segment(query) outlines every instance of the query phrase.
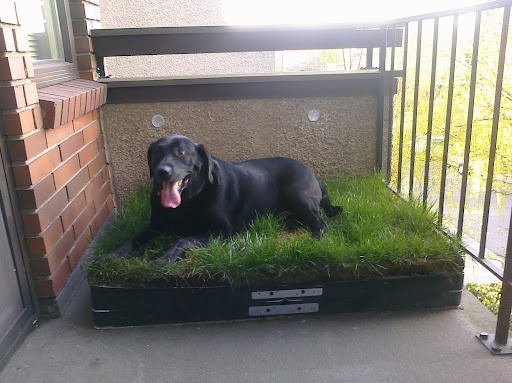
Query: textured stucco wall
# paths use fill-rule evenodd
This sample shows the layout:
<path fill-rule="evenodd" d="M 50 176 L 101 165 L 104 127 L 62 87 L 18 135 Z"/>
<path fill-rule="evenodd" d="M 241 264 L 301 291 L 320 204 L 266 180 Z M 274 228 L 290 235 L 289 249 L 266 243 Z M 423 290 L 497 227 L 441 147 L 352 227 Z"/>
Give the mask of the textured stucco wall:
<path fill-rule="evenodd" d="M 353 175 L 370 173 L 375 170 L 377 130 L 377 100 L 375 96 L 353 97 L 215 101 L 138 104 L 115 104 L 103 106 L 104 125 L 107 137 L 112 168 L 117 195 L 121 200 L 127 193 L 142 182 L 150 180 L 146 159 L 147 147 L 152 141 L 164 135 L 174 133 L 187 135 L 197 142 L 205 145 L 212 155 L 225 160 L 236 161 L 252 158 L 276 156 L 286 156 L 298 159 L 311 166 L 320 177 L 342 174 Z M 165 117 L 165 125 L 160 128 L 152 127 L 151 120 L 156 113 Z M 317 122 L 308 121 L 307 112 L 315 108 L 321 113 Z"/>
<path fill-rule="evenodd" d="M 274 72 L 275 66 L 274 52 L 249 52 L 247 53 L 226 53 L 183 55 L 115 57 L 106 58 L 106 72 L 114 77 L 184 76 L 189 75 L 235 74 Z M 226 21 L 223 0 L 175 0 L 171 1 L 155 0 L 102 0 L 101 4 L 102 22 L 102 28 L 167 27 L 225 25 Z"/>

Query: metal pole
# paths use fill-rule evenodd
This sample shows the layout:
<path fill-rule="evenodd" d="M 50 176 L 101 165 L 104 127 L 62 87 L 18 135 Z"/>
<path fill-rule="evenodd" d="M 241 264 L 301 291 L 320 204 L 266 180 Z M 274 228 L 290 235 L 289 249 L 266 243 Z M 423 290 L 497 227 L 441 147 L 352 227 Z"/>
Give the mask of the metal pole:
<path fill-rule="evenodd" d="M 493 130 L 491 137 L 491 158 L 489 158 L 489 171 L 487 177 L 487 185 L 489 198 L 486 193 L 485 205 L 487 218 L 489 215 L 490 191 L 492 184 L 492 180 L 494 169 L 494 160 L 496 149 L 496 142 L 498 131 L 499 114 L 501 105 L 501 93 L 503 86 L 503 75 L 505 64 L 505 54 L 507 46 L 507 41 L 508 29 L 510 18 L 510 6 L 504 9 L 503 16 L 503 25 L 501 31 L 501 39 L 500 54 L 498 64 L 498 72 L 496 80 L 496 92 L 494 102 Z M 508 235 L 507 248 L 507 252 L 505 260 L 505 267 L 503 271 L 503 280 L 501 294 L 500 305 L 498 313 L 498 322 L 496 325 L 496 335 L 495 342 L 499 345 L 507 345 L 510 317 L 510 312 L 512 305 L 512 236 L 510 228 L 512 227 L 512 215 L 511 213 Z M 482 227 L 482 238 L 487 232 L 488 218 Z M 481 244 L 480 253 L 481 257 L 484 251 Z"/>
<path fill-rule="evenodd" d="M 505 264 L 503 274 L 502 288 L 496 327 L 495 343 L 501 346 L 507 344 L 509 336 L 510 317 L 512 308 L 512 228 L 512 210 L 511 212 L 506 253 Z"/>
<path fill-rule="evenodd" d="M 413 103 L 413 118 L 412 122 L 411 143 L 410 173 L 409 176 L 409 188 L 408 193 L 410 199 L 413 195 L 415 162 L 416 151 L 417 119 L 418 109 L 419 87 L 420 74 L 421 70 L 421 51 L 422 29 L 423 20 L 418 20 L 417 33 L 416 60 L 415 77 Z"/>
<path fill-rule="evenodd" d="M 459 208 L 457 230 L 457 236 L 461 236 L 463 229 L 464 216 L 469 168 L 469 161 L 471 146 L 471 142 L 473 122 L 474 106 L 476 86 L 477 79 L 476 79 L 478 63 L 479 42 L 480 38 L 481 15 L 481 11 L 476 13 L 474 29 L 474 34 L 472 60 L 472 67 L 470 81 L 469 100 L 467 121 L 466 130 L 466 138 L 463 165 L 463 171 L 461 185 Z"/>
<path fill-rule="evenodd" d="M 366 61 L 366 69 L 372 69 L 373 65 L 373 48 L 367 48 Z"/>
<path fill-rule="evenodd" d="M 388 122 L 387 127 L 388 131 L 387 138 L 388 139 L 387 146 L 387 160 L 386 164 L 387 178 L 387 182 L 390 183 L 391 171 L 392 147 L 392 137 L 394 110 L 394 85 L 395 67 L 395 63 L 396 29 L 396 25 L 392 25 L 393 35 L 393 42 L 391 50 L 390 65 L 389 81 L 388 110 Z"/>
<path fill-rule="evenodd" d="M 399 142 L 398 164 L 397 167 L 398 171 L 397 178 L 397 192 L 401 194 L 402 178 L 402 170 L 403 154 L 404 132 L 405 109 L 406 87 L 407 72 L 408 50 L 408 44 L 409 26 L 410 25 L 406 24 L 404 34 L 404 42 L 403 73 L 401 95 L 401 106 L 400 119 Z"/>
<path fill-rule="evenodd" d="M 381 30 L 381 38 L 379 50 L 379 64 L 380 80 L 378 101 L 377 120 L 378 121 L 376 161 L 376 170 L 381 171 L 383 167 L 383 144 L 385 121 L 384 122 L 385 95 L 386 73 L 386 60 L 387 38 L 387 27 L 383 27 Z"/>
<path fill-rule="evenodd" d="M 491 135 L 491 141 L 489 155 L 489 160 L 487 180 L 484 204 L 484 213 L 482 223 L 479 257 L 484 258 L 486 245 L 488 224 L 490 205 L 496 151 L 497 137 L 499 122 L 501 103 L 501 97 L 503 85 L 504 68 L 505 64 L 506 54 L 507 37 L 509 28 L 510 14 L 511 7 L 509 6 L 504 9 L 501 37 L 500 51 L 498 63 L 494 107 L 493 119 Z"/>
<path fill-rule="evenodd" d="M 509 338 L 510 317 L 512 308 L 512 212 L 511 212 L 504 269 L 503 272 L 501 296 L 498 312 L 496 328 L 496 332 L 494 336 L 484 333 L 479 334 L 478 337 L 487 348 L 494 354 L 512 354 L 512 338 Z M 500 48 L 497 73 L 492 130 L 486 190 L 484 205 L 484 215 L 482 225 L 479 258 L 484 259 L 488 222 L 493 176 L 499 118 L 501 103 L 501 97 L 506 54 L 507 37 L 509 29 L 511 7 L 510 5 L 504 9 Z"/>
<path fill-rule="evenodd" d="M 453 22 L 451 52 L 451 57 L 449 81 L 447 106 L 444 142 L 441 180 L 438 215 L 438 223 L 442 224 L 443 217 L 446 182 L 447 165 L 450 135 L 452 106 L 453 100 L 454 77 L 455 73 L 456 51 L 457 46 L 458 24 L 458 15 L 454 15 Z"/>
<path fill-rule="evenodd" d="M 439 32 L 439 18 L 435 18 L 434 23 L 434 28 L 432 48 L 432 53 L 431 76 L 430 82 L 429 105 L 427 128 L 427 140 L 425 158 L 424 180 L 423 195 L 423 205 L 426 206 L 428 202 L 428 192 L 430 168 L 430 158 L 432 138 L 433 118 L 433 114 L 435 94 L 435 86 L 437 63 L 438 44 Z"/>

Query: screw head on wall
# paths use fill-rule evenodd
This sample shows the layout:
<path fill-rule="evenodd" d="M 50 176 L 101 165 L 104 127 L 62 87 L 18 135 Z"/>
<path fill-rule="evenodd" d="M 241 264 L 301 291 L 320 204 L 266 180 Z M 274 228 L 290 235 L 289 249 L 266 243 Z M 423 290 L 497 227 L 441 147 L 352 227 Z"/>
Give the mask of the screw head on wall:
<path fill-rule="evenodd" d="M 308 111 L 308 117 L 309 121 L 314 122 L 318 121 L 320 117 L 320 112 L 316 109 L 312 109 Z"/>
<path fill-rule="evenodd" d="M 157 114 L 153 116 L 151 121 L 153 126 L 157 128 L 160 128 L 164 126 L 165 122 L 165 120 L 163 116 L 159 114 Z"/>

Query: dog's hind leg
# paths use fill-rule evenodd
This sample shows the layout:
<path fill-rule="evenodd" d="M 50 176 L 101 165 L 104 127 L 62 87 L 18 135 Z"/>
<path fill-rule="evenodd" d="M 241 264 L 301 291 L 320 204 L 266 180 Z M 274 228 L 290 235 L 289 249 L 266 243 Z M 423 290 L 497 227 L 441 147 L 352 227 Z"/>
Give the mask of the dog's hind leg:
<path fill-rule="evenodd" d="M 300 194 L 294 196 L 295 198 L 288 199 L 288 205 L 293 216 L 293 218 L 303 225 L 309 228 L 313 237 L 318 238 L 327 231 L 327 227 L 325 223 L 322 219 L 318 211 L 318 204 L 317 200 L 307 195 Z"/>
<path fill-rule="evenodd" d="M 343 210 L 343 208 L 339 206 L 332 205 L 330 198 L 324 185 L 319 181 L 319 183 L 322 193 L 322 197 L 320 201 L 320 206 L 328 217 L 332 217 L 337 215 L 341 213 Z"/>

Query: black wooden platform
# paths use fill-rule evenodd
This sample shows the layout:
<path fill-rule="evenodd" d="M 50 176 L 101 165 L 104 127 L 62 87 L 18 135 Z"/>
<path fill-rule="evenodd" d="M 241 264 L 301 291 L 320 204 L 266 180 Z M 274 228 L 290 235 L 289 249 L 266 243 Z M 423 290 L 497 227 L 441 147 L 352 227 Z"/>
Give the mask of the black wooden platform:
<path fill-rule="evenodd" d="M 434 308 L 451 308 L 459 306 L 463 285 L 463 273 L 455 273 L 444 275 L 392 277 L 362 280 L 354 280 L 304 285 L 271 286 L 267 288 L 241 288 L 217 287 L 141 288 L 126 288 L 92 285 L 91 290 L 94 325 L 99 328 L 172 323 L 230 320 L 282 315 L 355 312 Z"/>

